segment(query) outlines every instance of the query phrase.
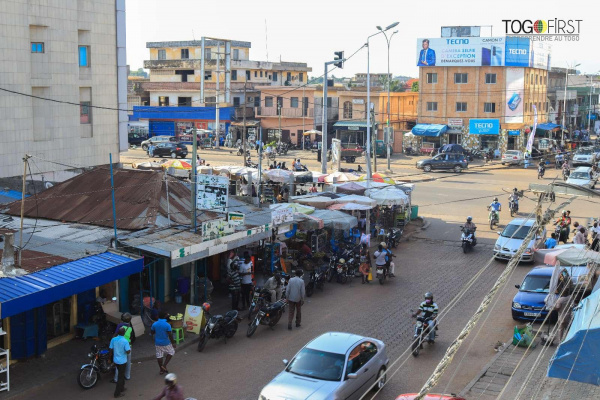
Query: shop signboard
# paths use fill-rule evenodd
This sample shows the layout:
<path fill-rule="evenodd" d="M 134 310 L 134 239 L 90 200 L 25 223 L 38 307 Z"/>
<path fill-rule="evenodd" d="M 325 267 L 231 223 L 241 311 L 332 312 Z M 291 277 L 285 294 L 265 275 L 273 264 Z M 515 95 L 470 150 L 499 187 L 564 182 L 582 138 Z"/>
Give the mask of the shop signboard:
<path fill-rule="evenodd" d="M 202 223 L 202 237 L 203 241 L 213 240 L 230 234 L 234 233 L 235 229 L 233 224 L 230 223 L 224 219 L 216 219 L 208 221 Z"/>
<path fill-rule="evenodd" d="M 289 223 L 293 222 L 293 213 L 291 209 L 287 209 L 283 208 L 281 209 L 277 209 L 271 210 L 272 222 L 273 225 L 275 226 L 287 223 L 289 224 Z"/>
<path fill-rule="evenodd" d="M 448 121 L 448 126 L 451 128 L 462 128 L 463 126 L 463 119 L 461 118 L 449 118 Z"/>
<path fill-rule="evenodd" d="M 228 200 L 229 178 L 217 175 L 211 175 L 201 174 L 197 176 L 197 209 L 204 210 L 208 210 L 216 212 L 226 212 L 228 205 Z"/>
<path fill-rule="evenodd" d="M 520 131 L 518 130 L 509 130 L 508 132 L 508 136 L 518 136 L 520 135 Z"/>
<path fill-rule="evenodd" d="M 469 124 L 469 134 L 492 135 L 499 135 L 500 125 L 498 119 L 470 119 Z"/>
<path fill-rule="evenodd" d="M 228 219 L 229 223 L 236 226 L 240 225 L 244 225 L 245 221 L 245 216 L 243 213 L 235 212 L 228 212 Z"/>
<path fill-rule="evenodd" d="M 523 123 L 524 120 L 523 115 L 524 82 L 525 82 L 524 68 L 509 67 L 511 68 L 506 68 L 506 80 L 505 103 L 505 107 L 504 114 L 506 123 Z"/>
<path fill-rule="evenodd" d="M 455 37 L 451 38 L 421 38 L 417 39 L 417 66 L 427 67 L 428 66 L 504 66 L 504 61 L 505 41 L 505 37 Z"/>
<path fill-rule="evenodd" d="M 184 317 L 184 324 L 187 331 L 192 333 L 199 334 L 201 327 L 202 329 L 203 315 L 203 311 L 200 306 L 190 305 L 186 305 Z"/>

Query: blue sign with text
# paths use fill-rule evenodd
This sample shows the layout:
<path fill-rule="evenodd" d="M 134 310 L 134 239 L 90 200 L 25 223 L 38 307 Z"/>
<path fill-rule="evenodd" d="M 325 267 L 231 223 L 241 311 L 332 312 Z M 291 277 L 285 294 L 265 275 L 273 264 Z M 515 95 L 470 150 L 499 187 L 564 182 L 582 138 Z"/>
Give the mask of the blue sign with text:
<path fill-rule="evenodd" d="M 505 66 L 522 67 L 530 67 L 530 38 L 514 37 L 507 36 L 505 44 Z"/>
<path fill-rule="evenodd" d="M 494 135 L 499 135 L 500 128 L 499 119 L 470 119 L 469 124 L 469 134 Z"/>

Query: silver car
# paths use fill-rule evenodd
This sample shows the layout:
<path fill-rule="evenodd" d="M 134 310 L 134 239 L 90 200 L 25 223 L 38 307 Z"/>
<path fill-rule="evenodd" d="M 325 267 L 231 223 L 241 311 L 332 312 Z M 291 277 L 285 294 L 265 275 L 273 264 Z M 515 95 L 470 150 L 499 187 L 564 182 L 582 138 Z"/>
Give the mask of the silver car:
<path fill-rule="evenodd" d="M 143 150 L 147 151 L 150 145 L 156 145 L 160 143 L 175 142 L 178 140 L 175 136 L 165 135 L 160 135 L 158 136 L 154 136 L 149 138 L 141 143 L 141 146 Z"/>
<path fill-rule="evenodd" d="M 333 332 L 328 332 L 314 339 L 301 349 L 291 361 L 282 360 L 287 367 L 262 389 L 259 400 L 318 400 L 359 399 L 379 379 L 374 388 L 383 388 L 386 381 L 386 371 L 389 360 L 386 353 L 386 346 L 382 341 L 349 333 Z"/>

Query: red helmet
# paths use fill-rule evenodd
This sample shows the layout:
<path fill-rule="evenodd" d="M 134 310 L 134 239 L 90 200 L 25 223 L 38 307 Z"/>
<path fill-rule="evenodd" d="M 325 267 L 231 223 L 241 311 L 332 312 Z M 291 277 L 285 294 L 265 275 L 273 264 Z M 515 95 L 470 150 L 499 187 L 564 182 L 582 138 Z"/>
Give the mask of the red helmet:
<path fill-rule="evenodd" d="M 211 311 L 210 310 L 210 306 L 211 307 L 209 303 L 205 302 L 204 304 L 203 302 L 202 309 L 207 312 Z"/>

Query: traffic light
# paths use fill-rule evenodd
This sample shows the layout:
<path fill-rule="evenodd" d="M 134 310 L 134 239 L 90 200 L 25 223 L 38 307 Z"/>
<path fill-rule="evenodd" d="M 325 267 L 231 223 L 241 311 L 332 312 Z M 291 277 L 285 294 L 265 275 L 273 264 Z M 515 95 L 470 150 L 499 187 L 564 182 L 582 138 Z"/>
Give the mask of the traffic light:
<path fill-rule="evenodd" d="M 344 51 L 339 51 L 334 53 L 335 56 L 334 61 L 338 61 L 334 63 L 335 66 L 341 69 L 343 69 Z"/>

